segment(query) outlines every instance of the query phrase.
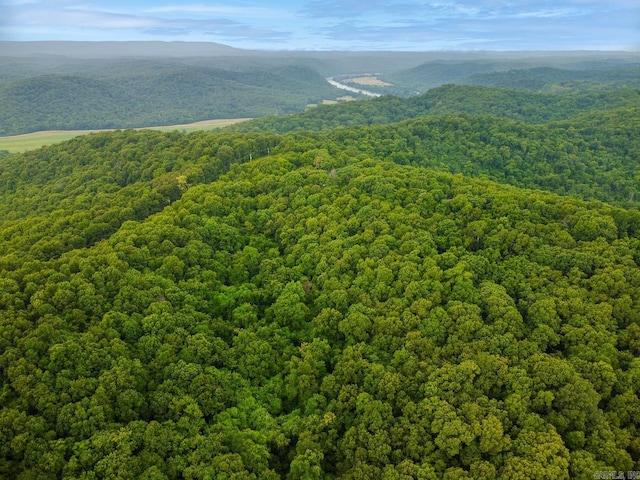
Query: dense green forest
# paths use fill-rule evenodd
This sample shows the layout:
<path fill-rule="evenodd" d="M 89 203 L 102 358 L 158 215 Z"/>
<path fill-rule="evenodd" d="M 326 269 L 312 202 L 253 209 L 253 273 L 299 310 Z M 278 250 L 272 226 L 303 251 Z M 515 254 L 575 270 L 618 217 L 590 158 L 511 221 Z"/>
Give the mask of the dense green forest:
<path fill-rule="evenodd" d="M 623 68 L 615 68 L 615 66 L 606 69 L 570 70 L 547 67 L 543 67 L 487 73 L 480 73 L 474 74 L 463 80 L 462 83 L 508 88 L 515 88 L 527 90 L 559 93 L 581 91 L 606 91 L 615 88 L 640 88 L 640 67 L 633 65 Z"/>
<path fill-rule="evenodd" d="M 422 92 L 446 83 L 466 84 L 551 92 L 564 92 L 587 91 L 591 89 L 608 90 L 612 88 L 623 86 L 636 88 L 640 86 L 640 71 L 637 60 L 588 59 L 563 58 L 559 59 L 548 59 L 544 65 L 534 64 L 531 59 L 510 60 L 494 60 L 484 59 L 460 61 L 444 60 L 430 61 L 409 69 L 393 72 L 383 77 L 393 85 L 389 88 L 375 90 L 384 93 L 405 96 Z"/>
<path fill-rule="evenodd" d="M 110 61 L 100 67 L 73 73 L 52 73 L 11 80 L 0 85 L 0 135 L 11 135 L 44 130 L 77 129 L 127 128 L 186 123 L 209 119 L 257 117 L 303 111 L 308 105 L 339 98 L 343 93 L 331 85 L 316 71 L 306 66 L 288 65 L 257 69 L 228 70 L 210 66 L 180 65 L 143 60 Z"/>
<path fill-rule="evenodd" d="M 534 125 L 483 115 L 440 115 L 428 116 L 394 124 L 334 129 L 314 134 L 303 132 L 293 134 L 295 141 L 291 148 L 302 152 L 310 148 L 323 149 L 329 153 L 356 150 L 377 159 L 432 168 L 475 177 L 485 177 L 523 187 L 537 188 L 587 199 L 598 199 L 623 206 L 638 207 L 640 187 L 640 165 L 634 159 L 640 158 L 640 111 L 635 108 L 593 112 L 560 122 L 552 122 L 542 125 Z M 294 124 L 290 118 L 281 120 L 285 128 Z M 271 123 L 265 120 L 254 124 L 268 127 Z"/>
<path fill-rule="evenodd" d="M 369 123 L 384 123 L 432 113 L 493 113 L 515 119 L 540 122 L 570 116 L 599 104 L 598 95 L 612 96 L 610 101 L 619 106 L 637 105 L 640 56 L 634 53 L 560 52 L 280 52 L 263 52 L 237 49 L 219 44 L 167 42 L 0 42 L 0 137 L 45 130 L 65 130 L 144 127 L 181 124 L 214 119 L 276 116 L 304 111 L 308 106 L 341 99 L 345 92 L 330 85 L 325 77 L 376 75 L 390 83 L 385 87 L 367 86 L 369 90 L 393 96 L 373 106 L 359 105 L 341 113 L 341 119 L 332 126 L 367 124 L 359 120 L 365 110 Z M 465 90 L 427 90 L 451 83 L 513 89 L 521 92 Z M 426 96 L 399 105 L 397 97 L 412 97 L 426 92 Z M 297 129 L 309 127 L 300 119 L 295 119 Z M 531 96 L 523 93 L 554 94 L 550 96 Z"/>
<path fill-rule="evenodd" d="M 531 123 L 544 123 L 554 120 L 563 120 L 583 113 L 620 108 L 636 108 L 640 103 L 640 88 L 624 88 L 585 93 L 561 94 L 533 92 L 504 88 L 447 84 L 411 98 L 402 98 L 389 95 L 373 99 L 342 103 L 338 105 L 322 105 L 304 112 L 283 117 L 267 117 L 241 123 L 227 128 L 239 132 L 258 132 L 265 131 L 282 133 L 313 130 L 318 131 L 348 126 L 359 126 L 382 125 L 407 119 L 446 113 L 463 113 L 489 115 Z"/>
<path fill-rule="evenodd" d="M 546 479 L 593 478 L 595 471 L 640 471 L 640 196 L 638 91 L 633 89 L 555 95 L 484 87 L 447 86 L 411 99 L 385 98 L 334 106 L 248 124 L 254 132 L 172 133 L 130 130 L 92 134 L 34 151 L 0 157 L 0 477 L 22 479 L 200 479 L 215 478 Z"/>

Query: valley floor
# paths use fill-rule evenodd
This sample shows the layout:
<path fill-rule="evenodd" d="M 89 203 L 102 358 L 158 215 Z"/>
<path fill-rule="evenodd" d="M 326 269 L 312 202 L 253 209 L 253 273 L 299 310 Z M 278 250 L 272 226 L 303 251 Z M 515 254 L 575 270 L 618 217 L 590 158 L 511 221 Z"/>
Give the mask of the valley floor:
<path fill-rule="evenodd" d="M 43 146 L 58 143 L 78 136 L 101 131 L 112 131 L 115 129 L 92 129 L 90 130 L 56 130 L 42 131 L 25 134 L 2 137 L 0 137 L 0 151 L 7 151 L 10 153 L 18 153 L 39 148 Z M 146 129 L 165 131 L 170 131 L 177 130 L 188 132 L 199 130 L 212 130 L 248 120 L 250 118 L 239 118 L 237 119 L 217 119 L 201 121 L 187 124 L 182 124 L 162 126 L 142 127 L 135 130 Z"/>

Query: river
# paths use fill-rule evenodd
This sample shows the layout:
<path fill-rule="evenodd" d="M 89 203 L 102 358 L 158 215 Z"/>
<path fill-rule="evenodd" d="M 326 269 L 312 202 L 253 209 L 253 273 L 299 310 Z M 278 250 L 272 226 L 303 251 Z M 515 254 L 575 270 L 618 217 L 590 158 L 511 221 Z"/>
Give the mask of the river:
<path fill-rule="evenodd" d="M 333 77 L 330 77 L 326 79 L 330 84 L 340 89 L 341 89 L 373 97 L 379 97 L 383 95 L 381 94 L 354 87 L 340 83 L 335 81 Z"/>

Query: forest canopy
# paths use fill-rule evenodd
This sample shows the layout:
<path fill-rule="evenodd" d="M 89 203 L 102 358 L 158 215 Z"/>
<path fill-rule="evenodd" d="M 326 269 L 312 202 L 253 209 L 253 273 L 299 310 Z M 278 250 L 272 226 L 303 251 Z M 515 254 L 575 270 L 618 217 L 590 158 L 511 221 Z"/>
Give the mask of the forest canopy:
<path fill-rule="evenodd" d="M 0 82 L 0 109 L 3 113 L 0 123 L 0 135 L 12 135 L 47 130 L 130 128 L 180 124 L 212 119 L 243 118 L 292 113 L 302 111 L 310 104 L 336 99 L 342 93 L 309 67 L 292 65 L 275 67 L 252 68 L 236 71 L 208 66 L 179 65 L 130 60 L 126 62 L 112 62 L 92 72 L 49 73 Z"/>
<path fill-rule="evenodd" d="M 0 477 L 22 479 L 382 478 L 558 479 L 593 478 L 595 471 L 640 471 L 640 233 L 637 108 L 613 93 L 596 97 L 565 98 L 552 105 L 520 103 L 523 112 L 538 111 L 535 121 L 492 112 L 397 113 L 400 118 L 363 124 L 351 104 L 253 125 L 260 132 L 168 133 L 129 130 L 91 134 L 34 151 L 0 157 Z M 497 98 L 524 99 L 513 91 L 473 87 L 475 105 L 490 105 Z M 390 98 L 360 104 L 378 113 L 378 105 L 408 105 Z M 290 126 L 313 119 L 325 122 L 313 131 Z M 450 99 L 472 87 L 444 87 Z"/>
<path fill-rule="evenodd" d="M 595 52 L 364 52 L 313 52 L 245 51 L 214 44 L 130 42 L 0 42 L 0 137 L 47 130 L 86 130 L 179 125 L 206 120 L 268 117 L 302 112 L 310 106 L 352 98 L 362 98 L 360 94 L 337 89 L 326 78 L 347 79 L 364 75 L 382 80 L 381 86 L 367 85 L 367 89 L 389 97 L 380 103 L 357 104 L 347 111 L 335 110 L 340 119 L 331 126 L 362 125 L 362 114 L 371 123 L 385 123 L 433 113 L 490 113 L 519 120 L 542 122 L 574 115 L 580 111 L 590 111 L 607 96 L 608 107 L 636 106 L 640 86 L 639 55 L 632 52 L 609 52 L 605 55 Z M 446 84 L 489 87 L 493 90 L 463 89 L 429 90 Z M 297 117 L 295 129 L 307 129 L 311 126 Z"/>

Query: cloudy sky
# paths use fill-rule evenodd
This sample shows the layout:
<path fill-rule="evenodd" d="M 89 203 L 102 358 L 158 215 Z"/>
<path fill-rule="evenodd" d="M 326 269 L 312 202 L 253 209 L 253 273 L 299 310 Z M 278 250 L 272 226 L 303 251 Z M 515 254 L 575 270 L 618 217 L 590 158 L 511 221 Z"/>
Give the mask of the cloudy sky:
<path fill-rule="evenodd" d="M 444 0 L 440 1 L 418 0 L 267 0 L 223 0 L 217 1 L 189 0 L 182 2 L 175 0 L 0 0 L 0 40 L 129 40 L 198 41 L 218 42 L 240 48 L 330 50 L 530 50 L 636 50 L 640 48 L 640 0 Z"/>

